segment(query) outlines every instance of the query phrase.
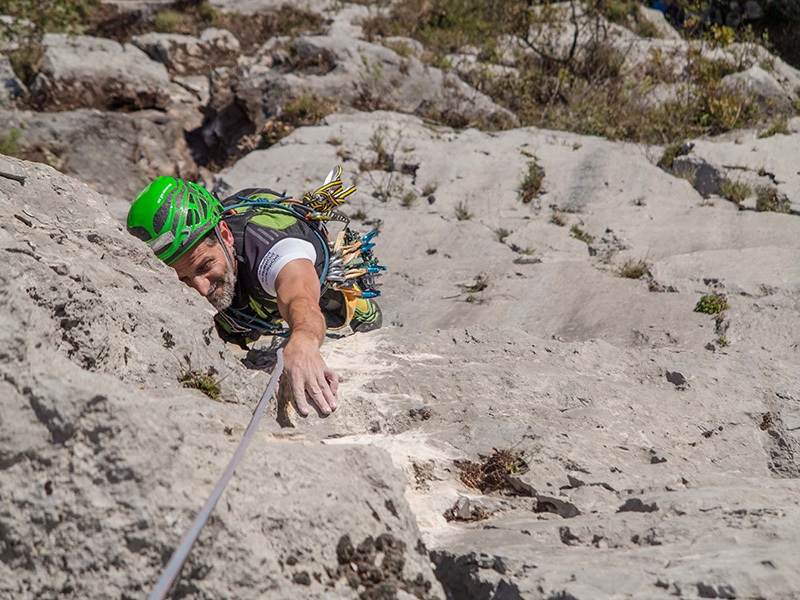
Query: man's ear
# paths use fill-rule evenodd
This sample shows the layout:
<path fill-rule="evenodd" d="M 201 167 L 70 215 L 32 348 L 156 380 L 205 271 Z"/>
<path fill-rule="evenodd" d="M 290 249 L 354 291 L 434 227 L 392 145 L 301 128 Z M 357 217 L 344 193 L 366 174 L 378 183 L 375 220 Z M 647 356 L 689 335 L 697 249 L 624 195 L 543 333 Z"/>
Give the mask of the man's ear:
<path fill-rule="evenodd" d="M 234 246 L 234 238 L 233 234 L 231 230 L 225 221 L 220 221 L 219 224 L 220 233 L 223 241 L 229 249 L 229 250 L 233 250 Z"/>

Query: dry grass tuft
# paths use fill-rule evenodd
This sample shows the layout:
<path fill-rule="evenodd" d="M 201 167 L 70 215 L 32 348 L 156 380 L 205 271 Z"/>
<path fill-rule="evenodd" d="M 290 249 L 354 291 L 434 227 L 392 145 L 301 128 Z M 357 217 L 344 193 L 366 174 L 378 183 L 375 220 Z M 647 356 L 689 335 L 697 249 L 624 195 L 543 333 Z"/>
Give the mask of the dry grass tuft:
<path fill-rule="evenodd" d="M 554 208 L 549 221 L 553 224 L 557 225 L 561 227 L 566 226 L 568 220 L 566 216 L 560 211 Z"/>
<path fill-rule="evenodd" d="M 647 262 L 641 259 L 628 258 L 618 271 L 618 275 L 623 278 L 636 279 L 640 279 L 648 272 L 649 266 Z"/>
<path fill-rule="evenodd" d="M 489 284 L 489 280 L 488 276 L 483 275 L 479 275 L 475 277 L 474 283 L 468 286 L 464 286 L 465 292 L 470 293 L 477 293 L 483 291 L 488 288 Z"/>
<path fill-rule="evenodd" d="M 535 160 L 528 163 L 527 171 L 521 183 L 520 190 L 520 198 L 524 204 L 530 203 L 534 198 L 538 197 L 542 190 L 542 186 L 545 175 L 544 170 Z"/>
<path fill-rule="evenodd" d="M 752 189 L 748 183 L 737 180 L 736 181 L 725 178 L 720 182 L 720 194 L 726 199 L 738 205 L 739 205 L 752 194 Z"/>
<path fill-rule="evenodd" d="M 500 490 L 515 491 L 509 480 L 510 476 L 524 473 L 529 470 L 529 466 L 521 453 L 510 449 L 501 449 L 493 448 L 492 456 L 484 457 L 482 464 L 467 460 L 457 460 L 453 463 L 460 472 L 460 480 L 466 486 L 486 493 Z"/>
<path fill-rule="evenodd" d="M 789 213 L 791 209 L 791 203 L 786 196 L 780 193 L 776 186 L 769 185 L 760 185 L 755 188 L 756 200 L 756 210 L 760 212 L 770 212 Z"/>

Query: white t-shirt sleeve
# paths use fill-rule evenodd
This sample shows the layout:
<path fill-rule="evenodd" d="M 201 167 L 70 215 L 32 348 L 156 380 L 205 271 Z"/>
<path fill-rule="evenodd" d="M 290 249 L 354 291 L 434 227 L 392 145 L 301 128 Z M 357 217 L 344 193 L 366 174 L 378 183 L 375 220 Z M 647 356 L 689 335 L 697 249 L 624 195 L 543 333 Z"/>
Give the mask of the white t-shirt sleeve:
<path fill-rule="evenodd" d="M 260 262 L 257 273 L 259 282 L 264 290 L 271 296 L 275 296 L 275 282 L 280 271 L 285 265 L 294 260 L 305 259 L 315 263 L 317 258 L 315 249 L 312 243 L 298 238 L 284 238 L 273 245 Z"/>

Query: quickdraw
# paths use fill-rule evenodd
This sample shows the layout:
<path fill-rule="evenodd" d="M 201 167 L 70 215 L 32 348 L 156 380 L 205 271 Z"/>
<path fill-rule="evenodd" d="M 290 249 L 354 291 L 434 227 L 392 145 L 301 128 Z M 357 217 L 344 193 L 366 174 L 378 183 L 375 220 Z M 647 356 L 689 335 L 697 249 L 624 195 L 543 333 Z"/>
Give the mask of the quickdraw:
<path fill-rule="evenodd" d="M 377 235 L 378 230 L 374 229 L 362 236 L 349 228 L 349 218 L 337 210 L 356 189 L 354 185 L 344 189 L 341 182 L 342 166 L 337 166 L 327 176 L 323 185 L 312 193 L 304 196 L 302 203 L 314 211 L 309 218 L 323 220 L 337 220 L 345 223 L 345 228 L 338 234 L 333 242 L 328 241 L 329 255 L 327 268 L 326 281 L 330 287 L 342 293 L 346 300 L 349 309 L 357 298 L 371 298 L 380 296 L 379 285 L 374 279 L 387 268 L 379 264 L 372 250 L 375 245 L 371 240 Z"/>

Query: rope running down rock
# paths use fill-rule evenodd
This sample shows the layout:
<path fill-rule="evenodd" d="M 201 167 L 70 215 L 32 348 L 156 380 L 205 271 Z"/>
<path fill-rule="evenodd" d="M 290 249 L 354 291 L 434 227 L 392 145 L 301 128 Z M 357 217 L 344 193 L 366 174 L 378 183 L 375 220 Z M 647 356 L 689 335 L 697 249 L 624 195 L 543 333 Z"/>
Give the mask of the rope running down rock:
<path fill-rule="evenodd" d="M 198 536 L 232 476 L 257 428 L 266 407 L 275 392 L 283 367 L 282 348 L 277 351 L 277 362 L 267 388 L 254 412 L 246 431 L 233 456 L 211 494 L 167 564 L 163 573 L 147 600 L 163 600 L 180 572 Z"/>

